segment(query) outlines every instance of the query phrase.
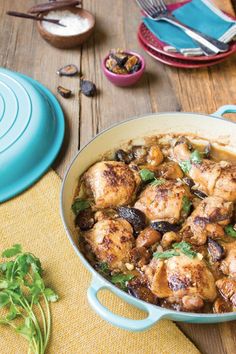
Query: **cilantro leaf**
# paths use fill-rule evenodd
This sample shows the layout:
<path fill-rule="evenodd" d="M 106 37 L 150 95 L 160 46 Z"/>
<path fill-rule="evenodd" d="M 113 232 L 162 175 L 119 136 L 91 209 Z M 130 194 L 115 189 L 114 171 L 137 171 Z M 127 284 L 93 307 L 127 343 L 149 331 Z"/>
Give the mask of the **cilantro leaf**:
<path fill-rule="evenodd" d="M 160 178 L 160 179 L 155 178 L 153 182 L 151 182 L 151 185 L 155 186 L 159 186 L 165 184 L 166 180 L 164 178 Z"/>
<path fill-rule="evenodd" d="M 197 255 L 197 253 L 191 249 L 191 245 L 184 241 L 179 242 L 181 243 L 174 243 L 173 246 L 174 249 L 178 249 L 180 250 L 186 255 L 190 258 L 195 258 Z"/>
<path fill-rule="evenodd" d="M 134 275 L 130 274 L 124 274 L 120 273 L 122 274 L 117 274 L 112 276 L 111 278 L 111 282 L 114 284 L 118 284 L 122 290 L 126 290 L 127 288 L 126 283 L 127 285 L 127 282 L 134 278 Z"/>
<path fill-rule="evenodd" d="M 106 276 L 110 274 L 110 272 L 108 264 L 105 262 L 101 262 L 97 264 L 98 268 L 98 272 L 99 271 L 101 275 Z"/>
<path fill-rule="evenodd" d="M 7 305 L 8 303 L 9 305 L 10 299 L 9 294 L 7 292 L 3 291 L 4 292 L 0 292 L 0 308 L 1 308 Z"/>
<path fill-rule="evenodd" d="M 183 196 L 182 201 L 182 209 L 184 212 L 184 213 L 188 215 L 190 211 L 192 204 L 191 200 L 186 196 Z"/>
<path fill-rule="evenodd" d="M 11 247 L 12 248 L 7 249 L 3 252 L 2 253 L 2 257 L 6 258 L 10 258 L 22 252 L 22 249 L 20 244 L 16 244 Z"/>
<path fill-rule="evenodd" d="M 233 225 L 227 225 L 224 229 L 227 235 L 232 237 L 236 238 L 236 231 Z"/>
<path fill-rule="evenodd" d="M 46 288 L 44 292 L 44 294 L 46 297 L 48 301 L 52 302 L 56 302 L 58 300 L 59 296 L 50 288 Z"/>
<path fill-rule="evenodd" d="M 191 162 L 198 164 L 201 164 L 202 160 L 202 158 L 201 154 L 198 150 L 194 150 L 191 154 L 190 158 Z"/>
<path fill-rule="evenodd" d="M 20 313 L 17 309 L 17 307 L 13 304 L 11 304 L 9 311 L 9 312 L 6 317 L 6 320 L 9 321 L 14 320 Z"/>
<path fill-rule="evenodd" d="M 184 161 L 179 162 L 179 165 L 183 172 L 186 174 L 190 171 L 192 166 L 190 161 L 188 160 Z"/>
<path fill-rule="evenodd" d="M 72 209 L 75 215 L 76 215 L 80 214 L 78 213 L 84 210 L 89 208 L 91 206 L 89 201 L 81 198 L 77 198 L 72 205 Z"/>
<path fill-rule="evenodd" d="M 201 154 L 198 150 L 194 150 L 191 154 L 190 156 L 190 160 L 187 160 L 179 162 L 179 165 L 184 173 L 187 174 L 191 169 L 192 165 L 191 163 L 201 164 L 202 160 L 202 158 Z"/>
<path fill-rule="evenodd" d="M 8 281 L 6 280 L 0 280 L 0 290 L 5 289 L 9 288 L 8 287 Z"/>
<path fill-rule="evenodd" d="M 139 171 L 140 176 L 142 180 L 143 181 L 145 182 L 153 180 L 155 177 L 155 176 L 154 172 L 151 171 L 147 169 L 141 169 L 143 170 Z"/>
<path fill-rule="evenodd" d="M 17 327 L 16 330 L 17 332 L 21 334 L 25 337 L 30 341 L 31 341 L 36 332 L 34 326 L 33 322 L 31 318 L 27 317 L 24 324 Z"/>
<path fill-rule="evenodd" d="M 1 253 L 4 257 L 8 258 L 15 257 L 12 259 L 0 264 L 0 308 L 4 308 L 5 317 L 0 318 L 0 325 L 9 325 L 28 340 L 30 351 L 40 353 L 44 353 L 48 343 L 51 330 L 51 314 L 49 302 L 57 301 L 58 297 L 52 289 L 46 288 L 42 276 L 42 267 L 39 259 L 30 253 L 23 253 L 20 245 L 15 245 Z M 41 329 L 41 322 L 43 325 Z M 44 310 L 46 308 L 46 314 Z M 16 317 L 17 321 L 15 322 Z"/>
<path fill-rule="evenodd" d="M 174 256 L 179 256 L 180 254 L 174 250 L 166 250 L 168 251 L 160 252 L 155 252 L 153 255 L 154 258 L 161 259 L 168 259 L 173 257 Z"/>

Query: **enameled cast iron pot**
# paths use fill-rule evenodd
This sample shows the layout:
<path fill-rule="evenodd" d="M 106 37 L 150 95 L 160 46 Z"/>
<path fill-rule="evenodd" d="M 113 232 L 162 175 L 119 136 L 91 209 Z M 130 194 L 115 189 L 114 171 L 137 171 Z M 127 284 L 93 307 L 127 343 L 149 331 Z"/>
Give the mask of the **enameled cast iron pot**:
<path fill-rule="evenodd" d="M 191 113 L 167 113 L 151 114 L 137 118 L 130 119 L 108 129 L 101 133 L 83 148 L 79 152 L 72 162 L 64 178 L 61 195 L 61 214 L 66 231 L 70 241 L 75 251 L 80 258 L 82 262 L 92 274 L 92 281 L 88 291 L 88 299 L 90 304 L 93 308 L 102 318 L 116 326 L 132 331 L 141 331 L 149 328 L 162 318 L 166 318 L 177 321 L 181 321 L 195 323 L 217 323 L 236 319 L 236 312 L 221 314 L 203 314 L 179 312 L 163 308 L 147 303 L 132 296 L 119 289 L 101 276 L 87 261 L 78 248 L 78 236 L 74 228 L 73 218 L 71 206 L 75 190 L 80 175 L 91 165 L 99 160 L 100 156 L 109 151 L 117 149 L 123 143 L 133 139 L 163 133 L 179 133 L 183 134 L 192 133 L 204 138 L 214 141 L 219 138 L 228 139 L 228 149 L 232 152 L 236 152 L 236 124 L 222 118 L 222 114 L 236 112 L 236 106 L 223 106 L 211 116 Z M 114 314 L 100 303 L 97 296 L 100 289 L 105 289 L 109 290 L 127 302 L 147 312 L 147 318 L 140 320 L 135 320 L 122 317 Z"/>

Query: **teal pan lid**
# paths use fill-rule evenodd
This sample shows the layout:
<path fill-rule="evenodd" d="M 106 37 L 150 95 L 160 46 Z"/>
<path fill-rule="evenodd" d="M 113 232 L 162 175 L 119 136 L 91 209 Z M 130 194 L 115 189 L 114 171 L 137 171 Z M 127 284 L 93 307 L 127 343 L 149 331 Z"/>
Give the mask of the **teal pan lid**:
<path fill-rule="evenodd" d="M 38 82 L 24 75 L 1 68 L 0 69 L 0 202 L 6 201 L 20 193 L 30 186 L 44 174 L 53 162 L 59 151 L 63 141 L 65 125 L 63 112 L 55 96 L 46 88 Z"/>

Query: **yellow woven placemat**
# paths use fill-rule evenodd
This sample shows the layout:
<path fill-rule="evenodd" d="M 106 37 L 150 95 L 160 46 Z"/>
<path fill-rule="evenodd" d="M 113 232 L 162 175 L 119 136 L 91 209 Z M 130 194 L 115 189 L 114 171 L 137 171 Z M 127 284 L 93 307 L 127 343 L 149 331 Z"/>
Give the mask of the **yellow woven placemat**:
<path fill-rule="evenodd" d="M 82 264 L 72 248 L 63 228 L 59 213 L 59 198 L 61 181 L 54 171 L 49 171 L 39 182 L 26 192 L 14 199 L 0 205 L 0 251 L 16 243 L 21 243 L 24 250 L 32 252 L 39 257 L 45 270 L 46 282 L 56 290 L 60 297 L 60 301 L 52 305 L 53 319 L 53 331 L 48 352 L 52 354 L 137 354 L 181 354 L 185 353 L 194 354 L 200 353 L 194 346 L 171 321 L 163 320 L 148 331 L 140 333 L 132 333 L 116 328 L 102 320 L 97 314 L 92 311 L 87 301 L 86 292 L 89 285 L 91 276 Z M 27 353 L 27 343 L 9 328 L 1 326 L 0 331 L 1 335 L 0 354 L 20 354 Z M 134 318 L 140 318 L 140 312 L 109 293 L 105 291 L 102 295 L 102 301 L 116 312 Z"/>

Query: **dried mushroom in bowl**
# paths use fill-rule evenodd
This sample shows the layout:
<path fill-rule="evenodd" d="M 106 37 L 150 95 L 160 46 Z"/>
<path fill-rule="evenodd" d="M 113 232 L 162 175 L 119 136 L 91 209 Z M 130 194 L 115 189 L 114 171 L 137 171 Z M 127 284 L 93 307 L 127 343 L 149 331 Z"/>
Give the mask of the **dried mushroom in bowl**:
<path fill-rule="evenodd" d="M 202 313 L 222 313 L 236 310 L 236 173 L 235 155 L 225 154 L 223 160 L 221 150 L 212 152 L 208 141 L 206 150 L 204 146 L 191 142 L 186 136 L 172 136 L 168 135 L 147 139 L 145 144 L 140 145 L 130 144 L 123 148 L 118 148 L 112 156 L 105 157 L 91 166 L 81 177 L 72 208 L 75 214 L 75 223 L 78 230 L 79 247 L 84 255 L 95 269 L 108 280 L 121 289 L 138 298 L 150 303 L 180 311 Z"/>
<path fill-rule="evenodd" d="M 136 72 L 140 70 L 141 66 L 141 63 L 139 59 L 136 55 L 129 53 L 119 49 L 115 50 L 111 50 L 108 59 L 107 59 L 105 64 L 107 69 L 113 73 L 116 74 L 121 75 L 119 74 L 126 75 L 131 74 Z"/>

